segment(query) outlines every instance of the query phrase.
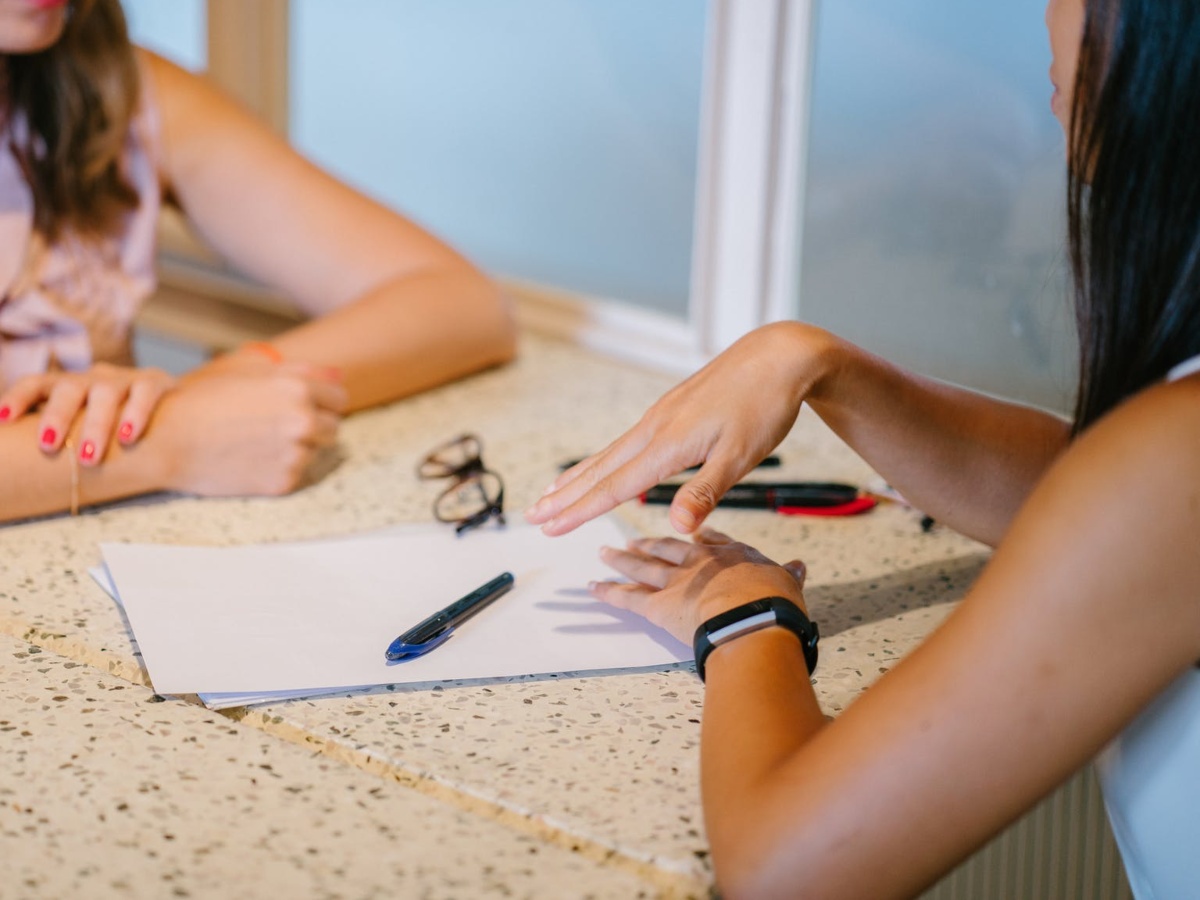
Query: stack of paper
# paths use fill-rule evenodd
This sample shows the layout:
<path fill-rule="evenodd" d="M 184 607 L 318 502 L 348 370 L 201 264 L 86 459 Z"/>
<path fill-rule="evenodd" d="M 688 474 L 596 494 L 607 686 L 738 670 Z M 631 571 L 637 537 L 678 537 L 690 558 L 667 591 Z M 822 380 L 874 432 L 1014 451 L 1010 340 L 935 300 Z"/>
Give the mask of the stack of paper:
<path fill-rule="evenodd" d="M 550 539 L 528 526 L 480 529 L 457 537 L 449 527 L 409 529 L 312 542 L 216 548 L 121 544 L 102 544 L 110 590 L 123 606 L 155 689 L 162 694 L 197 693 L 208 706 L 219 708 L 381 685 L 664 666 L 692 659 L 690 648 L 640 618 L 597 602 L 586 593 L 587 582 L 613 576 L 597 557 L 601 545 L 623 546 L 624 536 L 613 521 L 601 518 L 566 536 Z M 462 625 L 445 644 L 418 659 L 388 664 L 383 653 L 395 636 L 507 570 L 516 575 L 514 589 Z"/>

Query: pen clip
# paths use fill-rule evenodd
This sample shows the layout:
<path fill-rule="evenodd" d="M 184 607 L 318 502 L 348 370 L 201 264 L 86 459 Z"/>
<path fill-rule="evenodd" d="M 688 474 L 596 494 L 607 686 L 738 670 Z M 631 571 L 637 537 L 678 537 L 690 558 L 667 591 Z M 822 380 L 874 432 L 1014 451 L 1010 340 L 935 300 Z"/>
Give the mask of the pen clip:
<path fill-rule="evenodd" d="M 447 627 L 425 642 L 417 644 L 408 644 L 399 639 L 393 642 L 386 650 L 385 657 L 389 663 L 401 662 L 417 658 L 432 650 L 450 638 L 454 629 Z"/>

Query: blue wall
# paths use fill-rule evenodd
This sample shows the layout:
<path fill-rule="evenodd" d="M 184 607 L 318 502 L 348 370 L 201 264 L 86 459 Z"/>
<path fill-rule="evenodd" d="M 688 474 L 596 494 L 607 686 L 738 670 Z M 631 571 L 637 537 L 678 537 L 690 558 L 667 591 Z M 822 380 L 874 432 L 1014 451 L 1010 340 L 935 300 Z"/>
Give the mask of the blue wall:
<path fill-rule="evenodd" d="M 629 300 L 684 317 L 689 283 L 700 98 L 707 9 L 705 0 L 457 0 L 449 3 L 430 0 L 292 0 L 292 138 L 300 149 L 329 169 L 441 234 L 492 271 L 590 294 Z"/>
<path fill-rule="evenodd" d="M 935 376 L 1054 407 L 1066 407 L 1072 386 L 1074 346 L 1065 291 L 1065 139 L 1050 112 L 1049 54 L 1041 0 L 1012 0 L 998 4 L 954 3 L 947 0 L 825 0 L 818 15 L 799 307 L 800 314 L 888 357 Z"/>

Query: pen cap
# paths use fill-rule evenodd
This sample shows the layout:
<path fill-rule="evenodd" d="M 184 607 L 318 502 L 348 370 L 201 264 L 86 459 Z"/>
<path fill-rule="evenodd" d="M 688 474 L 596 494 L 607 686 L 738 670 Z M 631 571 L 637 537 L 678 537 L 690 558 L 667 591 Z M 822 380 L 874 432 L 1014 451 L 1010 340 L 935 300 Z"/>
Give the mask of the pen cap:
<path fill-rule="evenodd" d="M 863 496 L 843 504 L 827 506 L 781 506 L 774 509 L 778 514 L 787 515 L 841 516 L 855 515 L 868 511 L 876 506 L 877 502 L 874 498 Z"/>

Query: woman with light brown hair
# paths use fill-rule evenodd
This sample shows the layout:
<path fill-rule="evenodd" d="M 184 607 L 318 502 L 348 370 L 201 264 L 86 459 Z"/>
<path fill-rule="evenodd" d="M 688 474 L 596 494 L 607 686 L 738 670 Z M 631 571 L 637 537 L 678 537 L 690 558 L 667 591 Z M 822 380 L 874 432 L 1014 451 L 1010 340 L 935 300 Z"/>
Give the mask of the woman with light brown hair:
<path fill-rule="evenodd" d="M 415 225 L 321 172 L 206 81 L 130 44 L 118 0 L 0 0 L 0 460 L 0 522 L 163 489 L 213 495 L 285 493 L 297 487 L 317 450 L 333 443 L 343 414 L 401 397 L 512 358 L 515 332 L 506 305 L 494 286 L 456 252 Z M 288 295 L 311 320 L 266 343 L 252 343 L 177 380 L 160 371 L 136 367 L 131 350 L 132 319 L 154 288 L 155 226 L 162 205 L 179 207 L 199 235 L 236 268 Z M 82 497 L 66 487 L 87 472 Z"/>

